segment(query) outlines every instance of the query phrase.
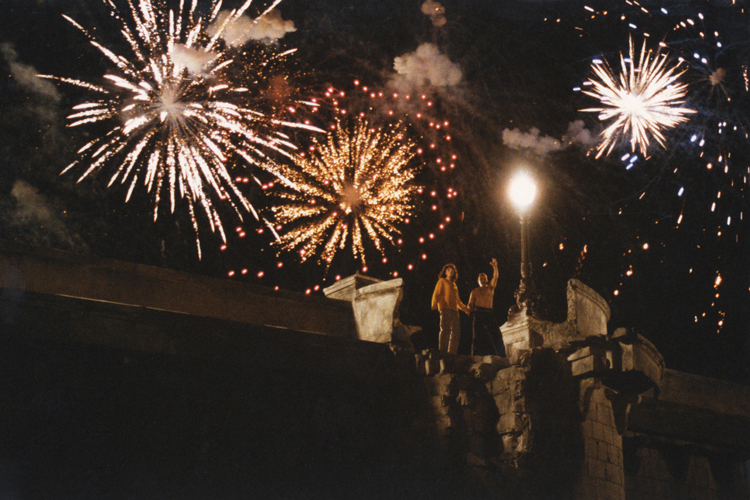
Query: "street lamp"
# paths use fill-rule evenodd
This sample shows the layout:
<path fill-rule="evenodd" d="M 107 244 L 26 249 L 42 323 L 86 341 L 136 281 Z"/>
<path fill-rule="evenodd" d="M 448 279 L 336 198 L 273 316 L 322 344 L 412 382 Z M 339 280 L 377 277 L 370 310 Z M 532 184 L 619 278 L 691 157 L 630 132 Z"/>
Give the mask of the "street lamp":
<path fill-rule="evenodd" d="M 531 277 L 532 271 L 528 248 L 528 231 L 526 217 L 527 210 L 533 202 L 536 194 L 536 186 L 532 178 L 527 173 L 518 173 L 511 182 L 509 190 L 509 196 L 519 215 L 521 224 L 521 279 L 519 287 L 515 292 L 516 304 L 510 310 L 511 315 L 519 314 L 532 315 L 537 296 Z"/>

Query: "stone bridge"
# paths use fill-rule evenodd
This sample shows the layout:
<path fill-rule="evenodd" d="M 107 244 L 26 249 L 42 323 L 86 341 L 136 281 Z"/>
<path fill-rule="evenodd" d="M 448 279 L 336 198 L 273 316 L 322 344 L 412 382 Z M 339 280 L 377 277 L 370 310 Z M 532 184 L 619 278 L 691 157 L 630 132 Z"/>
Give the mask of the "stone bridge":
<path fill-rule="evenodd" d="M 520 314 L 501 327 L 508 358 L 450 355 L 431 349 L 415 352 L 408 340 L 417 327 L 401 324 L 397 310 L 403 293 L 401 280 L 382 282 L 357 274 L 330 287 L 323 298 L 150 267 L 4 243 L 0 247 L 0 273 L 2 277 L 0 351 L 0 493 L 3 498 L 264 498 L 741 499 L 749 499 L 746 463 L 750 449 L 750 388 L 667 369 L 656 347 L 634 331 L 609 328 L 609 307 L 597 293 L 575 279 L 568 284 L 568 318 L 559 324 Z"/>

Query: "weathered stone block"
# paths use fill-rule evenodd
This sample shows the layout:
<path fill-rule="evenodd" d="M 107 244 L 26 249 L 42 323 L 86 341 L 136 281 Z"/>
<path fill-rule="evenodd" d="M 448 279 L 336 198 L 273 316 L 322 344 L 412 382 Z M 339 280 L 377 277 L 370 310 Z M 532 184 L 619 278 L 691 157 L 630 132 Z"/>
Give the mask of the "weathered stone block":
<path fill-rule="evenodd" d="M 610 309 L 606 301 L 592 289 L 577 280 L 570 280 L 568 283 L 568 321 L 574 323 L 576 331 L 584 338 L 594 336 L 604 336 L 607 332 L 607 326 L 610 316 Z"/>
<path fill-rule="evenodd" d="M 603 404 L 597 404 L 597 413 L 598 413 L 597 417 L 600 422 L 609 426 L 613 425 L 612 413 L 610 409 L 607 405 Z"/>
<path fill-rule="evenodd" d="M 606 465 L 603 461 L 593 458 L 587 458 L 588 466 L 588 474 L 592 477 L 602 479 L 606 479 Z"/>
<path fill-rule="evenodd" d="M 441 373 L 426 381 L 427 386 L 430 388 L 430 392 L 435 395 L 444 395 L 448 396 L 452 394 L 452 386 L 454 379 L 453 375 L 446 373 Z"/>
<path fill-rule="evenodd" d="M 398 342 L 407 342 L 411 334 L 422 329 L 401 324 L 399 317 L 399 306 L 403 296 L 403 282 L 401 278 L 390 280 L 361 287 L 355 291 L 352 301 L 358 339 L 381 343 Z"/>
<path fill-rule="evenodd" d="M 609 460 L 613 463 L 618 466 L 623 466 L 623 450 L 614 445 L 609 445 Z"/>
<path fill-rule="evenodd" d="M 606 350 L 600 346 L 586 346 L 569 355 L 567 359 L 571 364 L 572 376 L 581 377 L 589 376 L 602 371 L 609 367 L 607 363 Z"/>
<path fill-rule="evenodd" d="M 589 356 L 584 358 L 579 359 L 571 363 L 571 369 L 573 376 L 583 376 L 592 373 L 598 369 L 602 366 L 598 358 L 593 356 Z"/>
<path fill-rule="evenodd" d="M 653 344 L 639 334 L 631 334 L 624 329 L 617 329 L 613 335 L 612 340 L 617 341 L 620 348 L 620 352 L 618 358 L 614 362 L 619 370 L 623 372 L 638 372 L 642 374 L 644 378 L 655 384 L 659 383 L 665 370 L 665 364 L 662 356 L 658 351 Z"/>
<path fill-rule="evenodd" d="M 624 485 L 623 472 L 621 468 L 611 463 L 605 463 L 606 473 L 606 479 L 618 485 Z"/>
<path fill-rule="evenodd" d="M 496 377 L 503 380 L 520 379 L 524 378 L 526 370 L 522 369 L 517 366 L 512 366 L 502 369 L 497 372 Z"/>
<path fill-rule="evenodd" d="M 602 441 L 604 438 L 604 426 L 599 422 L 595 421 L 593 422 L 592 423 L 592 427 L 593 431 L 592 434 L 594 439 L 598 441 Z"/>
<path fill-rule="evenodd" d="M 482 363 L 476 364 L 470 369 L 470 375 L 479 379 L 483 381 L 488 382 L 493 379 L 498 371 L 500 370 L 501 366 L 491 363 L 486 363 Z"/>
<path fill-rule="evenodd" d="M 518 438 L 518 443 L 516 449 L 517 452 L 525 452 L 529 451 L 530 443 L 530 441 L 527 434 L 521 434 Z"/>
<path fill-rule="evenodd" d="M 499 414 L 503 414 L 510 413 L 513 409 L 513 400 L 508 392 L 502 392 L 494 396 L 495 405 Z"/>
<path fill-rule="evenodd" d="M 614 483 L 610 482 L 606 480 L 600 480 L 599 485 L 599 500 L 620 500 L 620 492 L 621 488 Z"/>
<path fill-rule="evenodd" d="M 516 413 L 508 413 L 501 416 L 496 426 L 498 434 L 505 434 L 515 432 L 521 432 L 524 426 L 524 422 L 522 416 Z"/>
<path fill-rule="evenodd" d="M 587 438 L 584 442 L 584 446 L 585 456 L 594 459 L 598 459 L 598 441 L 592 438 Z"/>
<path fill-rule="evenodd" d="M 464 390 L 459 390 L 457 397 L 457 401 L 459 405 L 464 406 L 471 406 L 473 402 L 473 397 L 468 391 Z"/>
<path fill-rule="evenodd" d="M 518 435 L 516 434 L 509 433 L 502 435 L 501 440 L 502 448 L 505 453 L 511 453 L 517 451 L 518 445 Z"/>
<path fill-rule="evenodd" d="M 491 393 L 494 395 L 506 394 L 509 393 L 510 389 L 506 379 L 501 378 L 497 377 L 488 384 L 490 388 Z"/>
<path fill-rule="evenodd" d="M 526 398 L 522 397 L 514 397 L 512 405 L 512 411 L 519 413 L 526 413 L 528 409 L 527 406 L 527 402 Z"/>
<path fill-rule="evenodd" d="M 450 398 L 446 396 L 433 396 L 429 399 L 432 406 L 436 411 L 441 412 L 447 412 L 447 409 L 450 403 Z"/>
<path fill-rule="evenodd" d="M 511 321 L 507 322 L 501 326 L 502 339 L 505 346 L 506 353 L 510 360 L 511 364 L 521 364 L 521 360 L 518 356 L 520 351 L 527 351 L 543 345 L 543 337 L 535 330 L 534 325 L 540 321 L 527 316 L 520 316 Z"/>
<path fill-rule="evenodd" d="M 609 455 L 609 444 L 602 442 L 597 442 L 597 454 L 599 459 L 606 462 L 610 462 Z"/>
<path fill-rule="evenodd" d="M 452 427 L 452 423 L 450 417 L 446 414 L 438 414 L 435 419 L 436 428 L 439 433 L 445 433 L 449 431 Z"/>
<path fill-rule="evenodd" d="M 441 373 L 441 365 L 440 361 L 434 360 L 426 360 L 425 364 L 426 370 L 426 375 L 431 376 Z"/>
<path fill-rule="evenodd" d="M 350 302 L 353 302 L 357 289 L 373 284 L 380 283 L 382 280 L 364 275 L 360 275 L 358 271 L 353 275 L 342 279 L 330 286 L 323 289 L 325 296 L 332 299 L 343 300 Z"/>

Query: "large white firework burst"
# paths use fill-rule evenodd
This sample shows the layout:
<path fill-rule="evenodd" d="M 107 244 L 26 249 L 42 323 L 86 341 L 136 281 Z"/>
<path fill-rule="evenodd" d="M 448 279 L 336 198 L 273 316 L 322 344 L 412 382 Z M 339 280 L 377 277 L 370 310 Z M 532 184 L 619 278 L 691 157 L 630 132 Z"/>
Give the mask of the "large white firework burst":
<path fill-rule="evenodd" d="M 66 168 L 64 172 L 79 164 L 87 165 L 79 181 L 109 165 L 117 165 L 108 183 L 128 183 L 126 202 L 137 185 L 144 185 L 154 200 L 154 221 L 158 217 L 161 199 L 168 193 L 171 213 L 179 199 L 185 200 L 195 229 L 199 257 L 200 245 L 197 213 L 203 212 L 213 233 L 217 229 L 226 242 L 220 217 L 214 205 L 216 201 L 228 202 L 242 219 L 241 208 L 259 217 L 250 202 L 237 187 L 226 165 L 232 157 L 242 157 L 248 164 L 274 171 L 275 163 L 270 155 L 286 154 L 295 147 L 281 131 L 286 127 L 312 128 L 304 125 L 276 120 L 248 104 L 253 84 L 260 78 L 234 79 L 248 68 L 237 68 L 233 57 L 239 54 L 221 40 L 224 31 L 240 18 L 251 4 L 250 0 L 228 14 L 221 12 L 222 0 L 214 0 L 207 15 L 200 17 L 196 10 L 198 0 L 188 6 L 181 0 L 177 9 L 169 9 L 163 0 L 127 0 L 129 16 L 123 15 L 111 0 L 103 0 L 117 23 L 130 52 L 124 56 L 108 48 L 78 23 L 64 15 L 116 69 L 104 75 L 102 83 L 45 75 L 40 76 L 79 86 L 97 94 L 97 98 L 75 106 L 69 118 L 71 127 L 100 122 L 109 128 L 80 149 L 78 159 Z M 271 59 L 288 56 L 293 50 L 270 56 L 264 51 L 257 68 L 266 67 Z M 282 0 L 276 0 L 260 17 L 270 12 Z"/>
<path fill-rule="evenodd" d="M 302 262 L 314 255 L 322 245 L 319 260 L 328 267 L 338 251 L 343 250 L 350 244 L 353 255 L 366 265 L 365 234 L 379 252 L 383 253 L 386 241 L 393 243 L 395 235 L 400 234 L 397 225 L 413 213 L 418 186 L 413 181 L 419 168 L 413 161 L 417 154 L 415 143 L 406 137 L 404 125 L 397 123 L 374 129 L 363 117 L 349 121 L 338 120 L 324 142 L 317 142 L 310 152 L 296 157 L 293 164 L 283 168 L 283 180 L 277 194 L 282 200 L 273 207 L 277 221 L 284 226 L 277 244 L 284 250 L 299 250 Z"/>
<path fill-rule="evenodd" d="M 680 64 L 669 66 L 667 55 L 658 51 L 647 50 L 645 40 L 638 59 L 635 59 L 634 46 L 632 37 L 629 41 L 629 59 L 620 54 L 620 72 L 617 76 L 607 62 L 592 62 L 592 70 L 597 79 L 593 78 L 585 83 L 592 90 L 583 90 L 584 93 L 599 100 L 603 106 L 583 109 L 581 111 L 599 113 L 599 120 L 605 122 L 613 120 L 601 134 L 601 141 L 597 148 L 597 159 L 604 154 L 608 155 L 623 138 L 629 140 L 633 153 L 638 149 L 645 157 L 652 137 L 666 149 L 665 138 L 662 131 L 689 120 L 688 115 L 696 111 L 682 106 L 688 85 L 677 80 L 687 69 L 680 69 Z"/>

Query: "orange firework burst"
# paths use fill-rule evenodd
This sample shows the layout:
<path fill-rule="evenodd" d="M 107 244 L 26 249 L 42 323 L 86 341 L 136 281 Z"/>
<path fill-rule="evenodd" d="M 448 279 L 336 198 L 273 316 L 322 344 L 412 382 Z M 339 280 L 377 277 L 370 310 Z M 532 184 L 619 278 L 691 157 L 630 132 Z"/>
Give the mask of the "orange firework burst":
<path fill-rule="evenodd" d="M 293 157 L 294 165 L 280 168 L 281 188 L 277 194 L 283 200 L 272 208 L 277 220 L 286 229 L 279 237 L 278 245 L 284 250 L 299 251 L 303 262 L 313 255 L 322 247 L 319 258 L 328 267 L 337 251 L 350 244 L 354 257 L 365 263 L 365 235 L 382 254 L 385 240 L 393 244 L 394 237 L 400 233 L 397 225 L 414 212 L 414 199 L 419 187 L 412 183 L 419 167 L 413 161 L 417 155 L 415 143 L 405 137 L 403 124 L 399 123 L 387 125 L 379 129 L 372 128 L 364 118 L 339 119 L 324 141 L 315 141 L 310 153 Z"/>

